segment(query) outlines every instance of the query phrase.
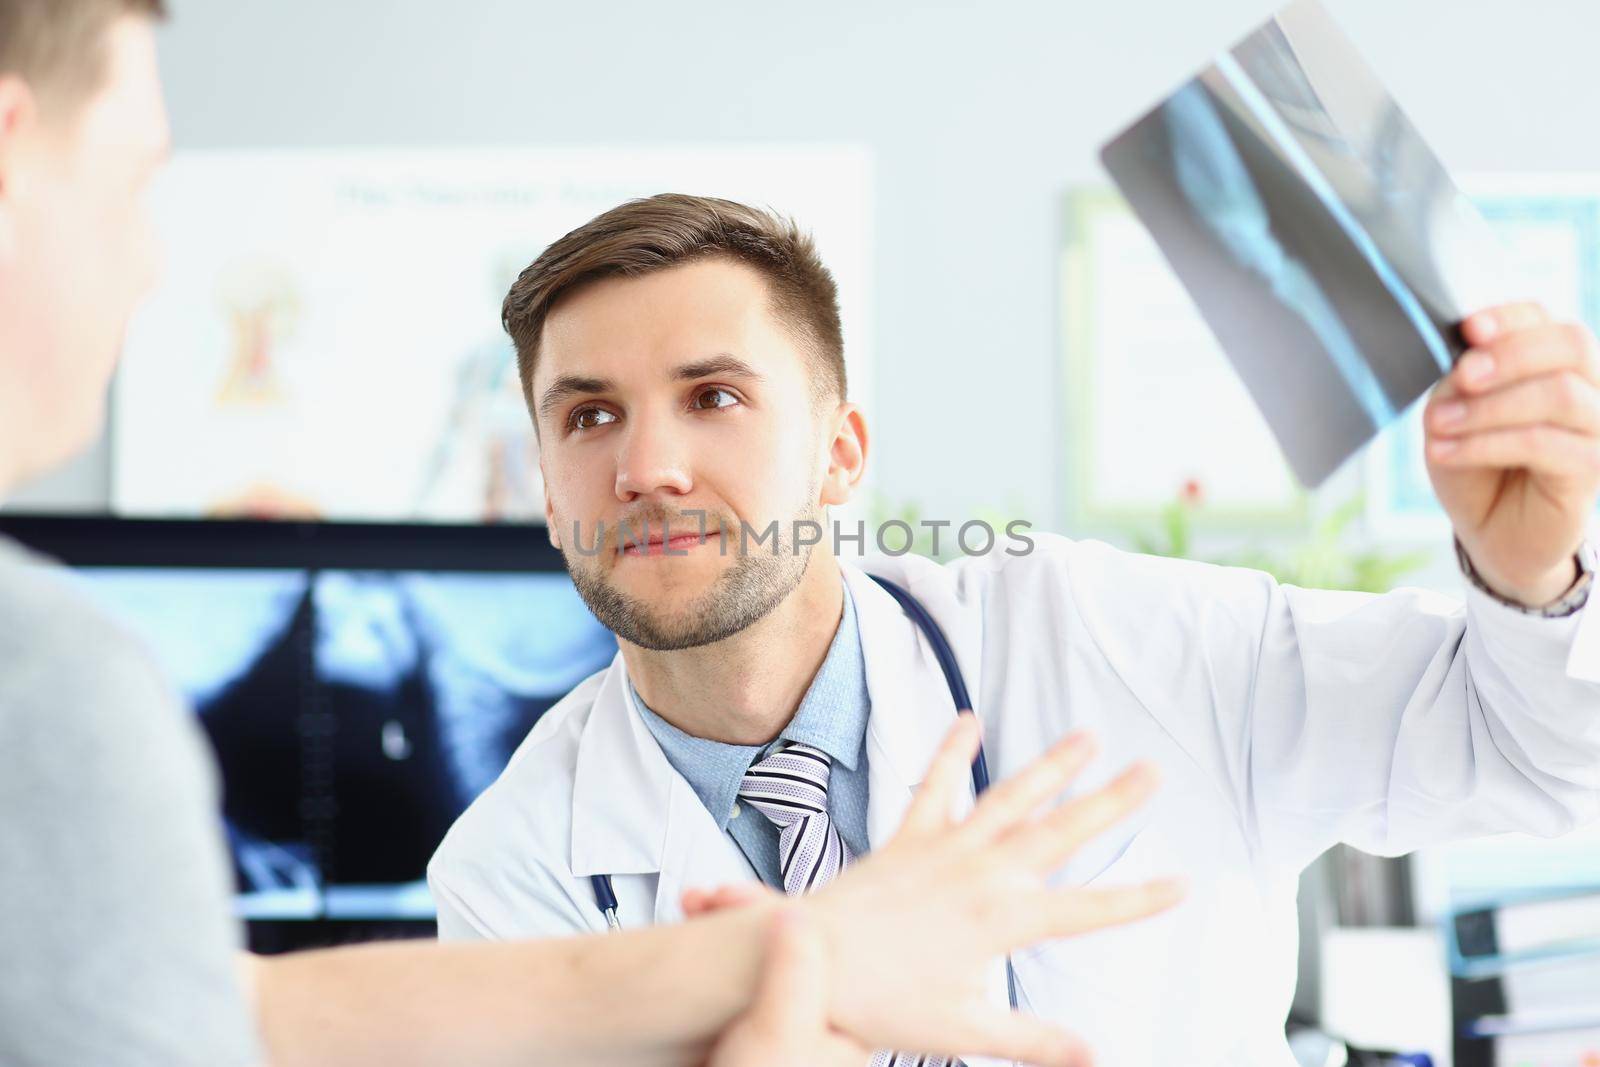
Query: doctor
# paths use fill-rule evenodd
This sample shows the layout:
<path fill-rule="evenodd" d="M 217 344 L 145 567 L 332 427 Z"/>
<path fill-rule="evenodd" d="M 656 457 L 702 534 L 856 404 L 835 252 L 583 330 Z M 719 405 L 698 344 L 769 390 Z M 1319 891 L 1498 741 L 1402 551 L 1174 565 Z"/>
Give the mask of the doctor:
<path fill-rule="evenodd" d="M 1473 349 L 1434 394 L 1427 411 L 1429 470 L 1463 549 L 1465 604 L 1410 590 L 1375 596 L 1282 587 L 1264 574 L 1130 554 L 1041 534 L 944 567 L 912 556 L 841 563 L 857 530 L 810 532 L 850 498 L 864 471 L 870 441 L 864 414 L 848 402 L 834 286 L 808 239 L 787 222 L 726 201 L 664 195 L 612 209 L 553 244 L 518 279 L 504 305 L 540 442 L 550 531 L 589 606 L 619 636 L 619 656 L 543 717 L 500 778 L 454 826 L 429 867 L 443 938 L 505 938 L 606 928 L 591 878 L 609 875 L 624 927 L 678 920 L 685 890 L 753 880 L 801 892 L 891 835 L 956 709 L 929 640 L 871 574 L 906 588 L 944 630 L 984 726 L 989 770 L 1002 779 L 1073 728 L 1097 732 L 1113 766 L 1143 758 L 1159 764 L 1166 786 L 1130 829 L 1077 853 L 1057 875 L 1064 884 L 1111 885 L 1176 873 L 1191 882 L 1185 905 L 1146 924 L 1014 955 L 1015 990 L 1023 1008 L 1074 1025 L 1107 1064 L 1287 1064 L 1283 1027 L 1296 973 L 1295 889 L 1301 868 L 1338 841 L 1389 856 L 1435 841 L 1509 830 L 1559 835 L 1600 811 L 1600 622 L 1586 609 L 1593 555 L 1580 545 L 1600 484 L 1600 365 L 1586 329 L 1551 323 L 1537 306 L 1499 307 L 1464 324 Z M 974 353 L 969 407 L 942 419 L 943 432 L 1004 435 L 1007 388 Z"/>

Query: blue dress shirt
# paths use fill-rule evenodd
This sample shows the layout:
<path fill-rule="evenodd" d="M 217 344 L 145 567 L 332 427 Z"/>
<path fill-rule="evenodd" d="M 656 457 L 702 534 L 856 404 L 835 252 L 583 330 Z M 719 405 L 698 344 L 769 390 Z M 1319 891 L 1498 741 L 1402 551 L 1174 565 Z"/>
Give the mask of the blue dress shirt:
<path fill-rule="evenodd" d="M 635 689 L 633 695 L 646 725 L 660 744 L 670 764 L 686 779 L 707 809 L 741 849 L 760 880 L 781 891 L 778 828 L 752 806 L 736 802 L 740 784 L 750 766 L 784 741 L 798 741 L 822 750 L 832 759 L 828 793 L 829 815 L 854 856 L 868 852 L 867 821 L 868 782 L 865 736 L 870 707 L 864 661 L 854 603 L 846 586 L 842 618 L 826 656 L 789 725 L 767 746 L 738 746 L 695 737 L 670 724 L 646 706 Z"/>

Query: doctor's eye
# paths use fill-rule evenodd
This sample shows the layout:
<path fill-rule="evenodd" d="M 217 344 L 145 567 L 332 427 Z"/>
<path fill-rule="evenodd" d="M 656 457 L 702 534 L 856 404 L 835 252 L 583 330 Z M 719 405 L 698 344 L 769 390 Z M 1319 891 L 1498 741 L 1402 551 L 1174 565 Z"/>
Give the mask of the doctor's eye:
<path fill-rule="evenodd" d="M 602 408 L 591 406 L 583 406 L 573 410 L 567 420 L 568 430 L 591 430 L 616 420 L 616 415 Z"/>
<path fill-rule="evenodd" d="M 719 386 L 711 386 L 697 392 L 691 401 L 691 408 L 697 410 L 714 410 L 726 407 L 730 407 L 740 402 L 738 396 L 730 390 Z"/>

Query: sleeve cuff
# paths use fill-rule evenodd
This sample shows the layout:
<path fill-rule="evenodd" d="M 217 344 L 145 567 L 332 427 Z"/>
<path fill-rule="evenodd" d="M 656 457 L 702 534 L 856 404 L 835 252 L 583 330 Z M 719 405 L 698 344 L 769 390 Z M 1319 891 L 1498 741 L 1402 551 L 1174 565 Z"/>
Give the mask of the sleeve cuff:
<path fill-rule="evenodd" d="M 1489 587 L 1480 575 L 1458 536 L 1453 542 L 1459 568 L 1469 584 L 1495 601 L 1521 613 L 1545 617 L 1563 617 L 1574 614 L 1587 604 L 1596 568 L 1594 545 L 1587 540 L 1582 543 L 1574 557 L 1577 576 L 1567 591 L 1550 604 L 1539 606 L 1531 606 L 1508 599 Z"/>
<path fill-rule="evenodd" d="M 1466 598 L 1470 624 L 1478 629 L 1487 648 L 1496 654 L 1508 653 L 1522 660 L 1542 665 L 1564 667 L 1568 677 L 1600 684 L 1600 615 L 1591 604 L 1562 617 L 1546 617 L 1524 611 L 1496 599 L 1474 584 L 1467 583 Z"/>

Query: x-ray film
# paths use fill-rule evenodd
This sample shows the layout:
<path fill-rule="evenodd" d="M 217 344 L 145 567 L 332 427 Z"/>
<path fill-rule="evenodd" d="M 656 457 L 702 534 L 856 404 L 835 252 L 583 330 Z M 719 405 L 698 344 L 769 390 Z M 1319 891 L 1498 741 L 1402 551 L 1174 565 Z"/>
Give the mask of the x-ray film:
<path fill-rule="evenodd" d="M 1174 269 L 1234 365 L 1304 486 L 1315 487 L 1445 374 L 1461 351 L 1459 320 L 1500 297 L 1495 237 L 1328 14 L 1314 0 L 1301 0 L 1284 9 L 1108 144 L 1101 155 L 1109 172 Z"/>

